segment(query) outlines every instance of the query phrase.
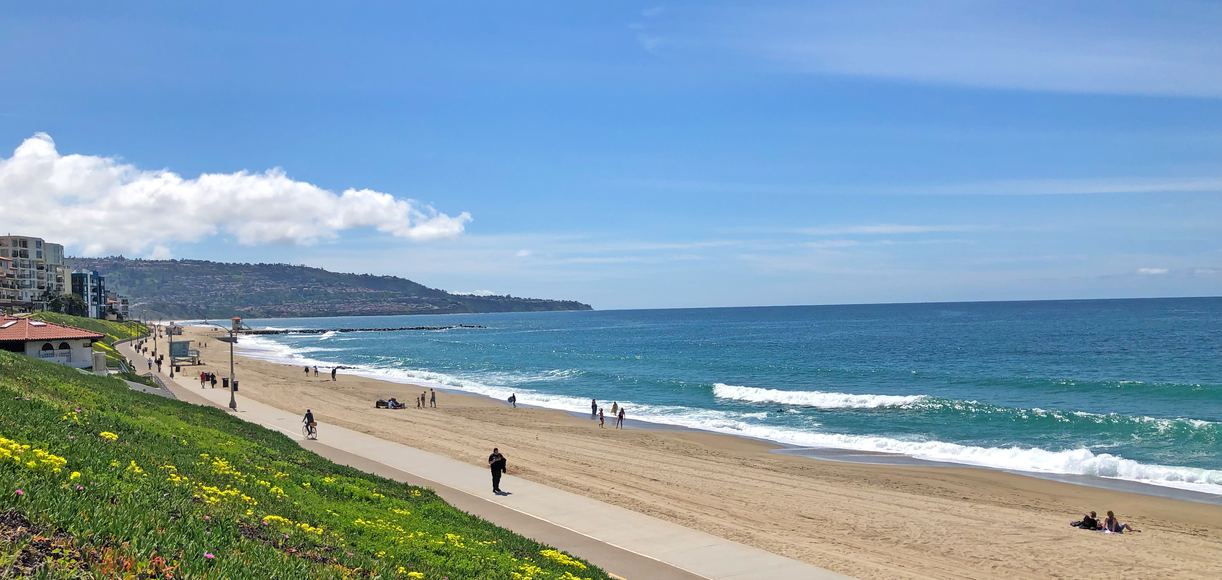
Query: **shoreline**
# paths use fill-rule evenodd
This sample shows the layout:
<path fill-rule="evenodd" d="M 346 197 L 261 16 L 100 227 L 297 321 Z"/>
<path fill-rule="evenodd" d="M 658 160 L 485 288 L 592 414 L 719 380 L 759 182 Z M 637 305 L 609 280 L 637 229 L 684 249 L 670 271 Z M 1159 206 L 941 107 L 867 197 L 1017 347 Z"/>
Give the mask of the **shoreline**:
<path fill-rule="evenodd" d="M 1222 560 L 1222 506 L 1093 487 L 968 466 L 886 465 L 823 461 L 776 452 L 780 446 L 763 440 L 684 428 L 658 428 L 598 429 L 585 415 L 545 408 L 508 409 L 504 402 L 469 392 L 438 389 L 439 409 L 374 410 L 372 400 L 392 396 L 410 402 L 418 386 L 342 373 L 335 384 L 327 376 L 303 377 L 302 368 L 237 355 L 238 395 L 288 410 L 309 404 L 324 427 L 331 423 L 478 465 L 490 447 L 501 446 L 517 467 L 512 474 L 836 571 L 860 577 L 939 577 L 1001 573 L 1037 578 L 1052 573 L 1081 575 L 1081 553 L 1092 553 L 1099 577 L 1116 573 L 1210 577 Z M 1116 511 L 1146 533 L 1112 537 L 1072 529 L 1066 524 L 1090 509 Z M 228 371 L 228 348 L 202 348 L 206 367 L 183 367 L 185 375 L 198 370 Z M 190 338 L 210 340 L 220 332 L 189 326 Z"/>
<path fill-rule="evenodd" d="M 756 436 L 646 419 L 626 419 L 627 424 L 640 428 L 670 431 L 689 431 L 762 442 L 775 447 L 772 453 L 797 455 L 809 459 L 875 465 L 912 466 L 979 469 L 1108 490 L 1122 491 L 1207 504 L 1222 505 L 1222 495 L 1174 485 L 1162 485 L 1146 481 L 1081 474 L 1033 471 L 945 460 L 926 459 L 900 453 L 856 449 L 849 447 L 812 447 Z M 480 397 L 498 403 L 504 402 L 490 394 L 459 389 L 442 383 L 401 378 L 372 369 L 307 358 L 295 353 L 287 355 L 301 358 L 301 363 L 293 363 L 274 356 L 261 356 L 255 353 L 267 351 L 247 348 L 245 353 L 239 345 L 237 352 L 242 357 L 291 367 L 295 364 L 316 364 L 321 367 L 354 371 L 354 375 L 388 383 L 429 388 L 455 395 Z M 577 418 L 586 418 L 585 412 L 520 402 L 518 406 L 568 413 Z"/>

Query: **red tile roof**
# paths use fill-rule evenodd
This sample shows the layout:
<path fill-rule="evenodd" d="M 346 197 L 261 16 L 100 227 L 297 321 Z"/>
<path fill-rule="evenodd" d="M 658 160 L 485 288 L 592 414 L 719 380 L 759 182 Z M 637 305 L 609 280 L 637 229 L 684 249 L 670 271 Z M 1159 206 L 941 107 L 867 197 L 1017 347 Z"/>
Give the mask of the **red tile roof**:
<path fill-rule="evenodd" d="M 0 341 L 20 341 L 24 342 L 42 340 L 79 339 L 102 339 L 104 335 L 82 329 L 23 318 L 3 317 L 0 321 Z"/>

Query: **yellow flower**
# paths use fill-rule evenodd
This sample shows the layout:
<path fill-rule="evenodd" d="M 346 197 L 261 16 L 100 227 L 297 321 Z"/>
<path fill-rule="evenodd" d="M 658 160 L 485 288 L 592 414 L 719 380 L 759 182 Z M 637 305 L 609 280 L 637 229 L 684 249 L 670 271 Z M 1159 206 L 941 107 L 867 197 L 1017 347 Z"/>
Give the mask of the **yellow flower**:
<path fill-rule="evenodd" d="M 406 574 L 408 578 L 418 579 L 422 579 L 426 576 L 422 573 L 417 571 L 413 571 Z"/>
<path fill-rule="evenodd" d="M 118 435 L 112 432 L 107 431 L 99 432 L 99 436 L 105 440 L 113 442 L 119 439 Z"/>
<path fill-rule="evenodd" d="M 70 473 L 69 479 L 72 480 L 76 480 L 80 478 L 82 474 L 78 471 L 74 471 Z"/>
<path fill-rule="evenodd" d="M 581 569 L 586 569 L 586 565 L 557 550 L 551 549 L 547 549 L 540 552 L 541 555 L 548 559 L 563 565 L 572 566 Z"/>

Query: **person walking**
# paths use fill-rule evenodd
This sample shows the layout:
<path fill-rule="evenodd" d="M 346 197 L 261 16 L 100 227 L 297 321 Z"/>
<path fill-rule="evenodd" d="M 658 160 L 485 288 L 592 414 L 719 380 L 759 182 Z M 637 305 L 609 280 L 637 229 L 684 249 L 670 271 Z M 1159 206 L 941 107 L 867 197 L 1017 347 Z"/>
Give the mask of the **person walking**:
<path fill-rule="evenodd" d="M 313 376 L 316 377 L 318 376 L 318 369 L 317 365 L 314 365 L 313 368 Z"/>
<path fill-rule="evenodd" d="M 514 393 L 508 398 L 508 402 L 510 402 L 514 409 L 515 407 L 516 409 L 516 403 L 517 399 L 516 397 L 516 393 Z"/>
<path fill-rule="evenodd" d="M 333 367 L 331 370 L 331 379 L 332 381 L 336 381 L 337 369 L 337 367 Z"/>
<path fill-rule="evenodd" d="M 617 402 L 613 402 L 612 408 L 611 409 L 611 413 L 613 417 L 617 415 L 619 407 Z"/>
<path fill-rule="evenodd" d="M 204 389 L 207 378 L 207 373 L 201 371 L 199 375 L 199 377 L 201 385 L 201 389 Z"/>
<path fill-rule="evenodd" d="M 304 373 L 308 376 L 310 371 L 309 366 L 304 366 L 303 369 L 304 369 Z"/>
<path fill-rule="evenodd" d="M 434 389 L 430 388 L 429 395 L 429 404 L 431 408 L 437 408 L 436 399 L 436 394 Z"/>
<path fill-rule="evenodd" d="M 507 461 L 504 455 L 500 453 L 498 448 L 494 448 L 488 459 L 488 464 L 490 468 L 492 480 L 493 492 L 498 495 L 504 494 L 499 485 L 503 473 L 507 471 Z"/>
<path fill-rule="evenodd" d="M 600 407 L 598 410 L 598 415 L 599 427 L 601 428 L 605 428 L 603 411 Z"/>
<path fill-rule="evenodd" d="M 623 424 L 625 415 L 624 407 L 620 407 L 616 419 L 616 429 L 622 429 Z"/>
<path fill-rule="evenodd" d="M 215 389 L 217 384 L 218 380 L 215 373 L 210 373 L 209 381 L 211 386 L 211 387 Z"/>
<path fill-rule="evenodd" d="M 595 399 L 591 399 L 591 420 L 596 419 L 598 409 L 597 404 Z"/>

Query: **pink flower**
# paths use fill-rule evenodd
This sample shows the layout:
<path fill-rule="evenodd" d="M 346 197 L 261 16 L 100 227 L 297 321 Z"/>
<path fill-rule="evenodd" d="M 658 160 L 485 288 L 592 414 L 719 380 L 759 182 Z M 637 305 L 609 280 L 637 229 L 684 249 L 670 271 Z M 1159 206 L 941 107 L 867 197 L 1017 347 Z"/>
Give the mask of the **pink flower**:
<path fill-rule="evenodd" d="M 17 489 L 15 490 L 15 494 L 19 497 L 24 496 L 25 493 L 23 489 Z"/>
<path fill-rule="evenodd" d="M 204 557 L 209 560 L 211 560 L 215 558 L 214 554 L 210 552 L 205 552 Z"/>
<path fill-rule="evenodd" d="M 77 484 L 75 487 L 76 491 L 82 491 L 84 490 L 84 486 L 80 484 Z"/>
<path fill-rule="evenodd" d="M 211 519 L 209 515 L 204 515 L 203 518 L 204 521 L 210 521 L 210 519 Z"/>

